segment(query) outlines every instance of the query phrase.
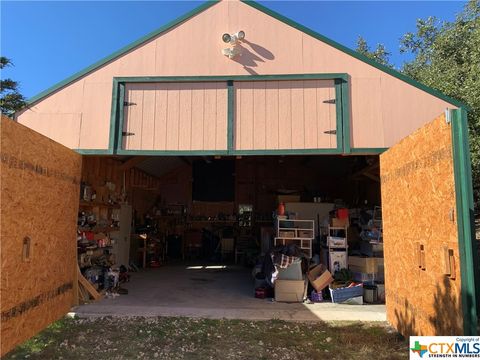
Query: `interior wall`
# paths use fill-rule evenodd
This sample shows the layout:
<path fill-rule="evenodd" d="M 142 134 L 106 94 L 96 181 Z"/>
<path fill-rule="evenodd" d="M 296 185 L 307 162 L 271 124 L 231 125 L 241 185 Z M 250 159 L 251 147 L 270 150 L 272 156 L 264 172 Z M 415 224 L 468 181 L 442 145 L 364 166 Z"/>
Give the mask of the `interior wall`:
<path fill-rule="evenodd" d="M 148 212 L 155 203 L 159 193 L 160 185 L 159 179 L 136 168 L 128 166 L 128 160 L 106 156 L 83 156 L 82 181 L 90 185 L 96 191 L 97 197 L 96 201 L 101 202 L 107 202 L 109 194 L 113 194 L 118 200 L 125 198 L 131 204 L 138 218 L 142 218 L 144 214 Z M 106 184 L 108 182 L 114 183 L 115 187 L 114 191 L 108 191 Z"/>
<path fill-rule="evenodd" d="M 278 189 L 298 190 L 301 195 L 301 201 L 312 202 L 314 197 L 321 197 L 323 201 L 332 202 L 336 199 L 343 199 L 349 206 L 364 205 L 366 200 L 368 205 L 381 205 L 379 182 L 367 177 L 357 175 L 354 180 L 351 176 L 367 166 L 364 156 L 343 157 L 333 156 L 269 156 L 259 157 L 252 156 L 235 159 L 235 210 L 239 204 L 254 204 L 254 210 L 259 213 L 270 214 L 277 206 L 277 194 Z M 169 204 L 181 203 L 186 205 L 188 209 L 192 209 L 192 175 L 191 166 L 185 164 L 159 179 L 161 183 L 159 193 L 162 204 Z M 374 161 L 378 161 L 378 157 L 370 157 Z M 209 161 L 223 161 L 210 158 Z"/>

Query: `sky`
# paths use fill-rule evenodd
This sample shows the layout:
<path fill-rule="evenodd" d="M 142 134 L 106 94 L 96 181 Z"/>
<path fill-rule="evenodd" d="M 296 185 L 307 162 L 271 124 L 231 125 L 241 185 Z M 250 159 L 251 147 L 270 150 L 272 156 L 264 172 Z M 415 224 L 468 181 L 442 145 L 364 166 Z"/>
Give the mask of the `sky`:
<path fill-rule="evenodd" d="M 203 2 L 180 1 L 33 1 L 1 0 L 0 7 L 0 54 L 10 58 L 15 66 L 2 70 L 1 78 L 12 78 L 20 83 L 20 91 L 25 97 L 29 98 L 165 24 L 198 6 Z M 416 19 L 434 16 L 445 21 L 452 21 L 466 3 L 461 1 L 358 1 L 258 1 L 262 4 L 350 48 L 355 48 L 358 37 L 362 35 L 373 48 L 378 43 L 383 43 L 391 54 L 391 62 L 399 68 L 406 57 L 399 52 L 399 40 L 405 32 L 415 31 Z"/>

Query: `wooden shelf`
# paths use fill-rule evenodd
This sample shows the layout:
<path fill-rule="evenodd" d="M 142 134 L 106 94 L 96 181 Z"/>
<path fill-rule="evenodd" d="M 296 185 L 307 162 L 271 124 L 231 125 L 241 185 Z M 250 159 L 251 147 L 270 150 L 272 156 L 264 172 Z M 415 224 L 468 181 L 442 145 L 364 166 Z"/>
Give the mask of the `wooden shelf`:
<path fill-rule="evenodd" d="M 119 209 L 120 207 L 120 205 L 105 204 L 105 203 L 94 202 L 80 201 L 79 206 L 82 207 L 88 207 L 92 208 L 99 207 L 104 208 Z"/>
<path fill-rule="evenodd" d="M 118 227 L 104 227 L 98 228 L 100 227 L 94 227 L 96 228 L 87 229 L 83 229 L 79 228 L 78 230 L 82 232 L 86 232 L 103 233 L 109 233 L 118 231 L 121 229 Z"/>

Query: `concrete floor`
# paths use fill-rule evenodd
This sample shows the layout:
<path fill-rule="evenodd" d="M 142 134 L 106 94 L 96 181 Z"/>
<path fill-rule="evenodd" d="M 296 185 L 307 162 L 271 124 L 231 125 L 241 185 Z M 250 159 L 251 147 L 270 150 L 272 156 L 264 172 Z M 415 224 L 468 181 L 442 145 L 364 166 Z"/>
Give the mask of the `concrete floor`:
<path fill-rule="evenodd" d="M 329 302 L 312 304 L 284 303 L 275 302 L 270 299 L 256 299 L 253 295 L 253 281 L 249 269 L 242 267 L 228 265 L 224 268 L 212 265 L 200 266 L 170 265 L 155 269 L 150 269 L 132 274 L 130 283 L 121 285 L 129 290 L 129 294 L 76 307 L 72 311 L 81 317 L 116 316 L 122 317 L 129 316 L 177 316 L 255 320 L 275 319 L 305 321 L 335 321 L 340 320 L 363 321 L 386 321 L 385 305 L 352 305 L 334 304 Z"/>

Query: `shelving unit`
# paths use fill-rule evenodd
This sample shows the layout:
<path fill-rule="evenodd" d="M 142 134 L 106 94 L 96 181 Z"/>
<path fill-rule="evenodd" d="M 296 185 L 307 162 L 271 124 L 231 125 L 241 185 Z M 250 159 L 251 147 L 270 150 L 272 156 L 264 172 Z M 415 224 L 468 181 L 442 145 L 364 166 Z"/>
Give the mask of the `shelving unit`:
<path fill-rule="evenodd" d="M 333 274 L 337 271 L 339 271 L 343 268 L 348 268 L 348 252 L 347 231 L 347 227 L 335 227 L 329 226 L 328 229 L 327 239 L 327 243 L 329 259 L 329 271 Z"/>
<path fill-rule="evenodd" d="M 276 232 L 277 236 L 274 239 L 274 246 L 295 244 L 305 253 L 308 258 L 312 258 L 312 244 L 314 237 L 314 220 L 307 220 L 285 219 L 277 218 L 276 227 Z"/>

